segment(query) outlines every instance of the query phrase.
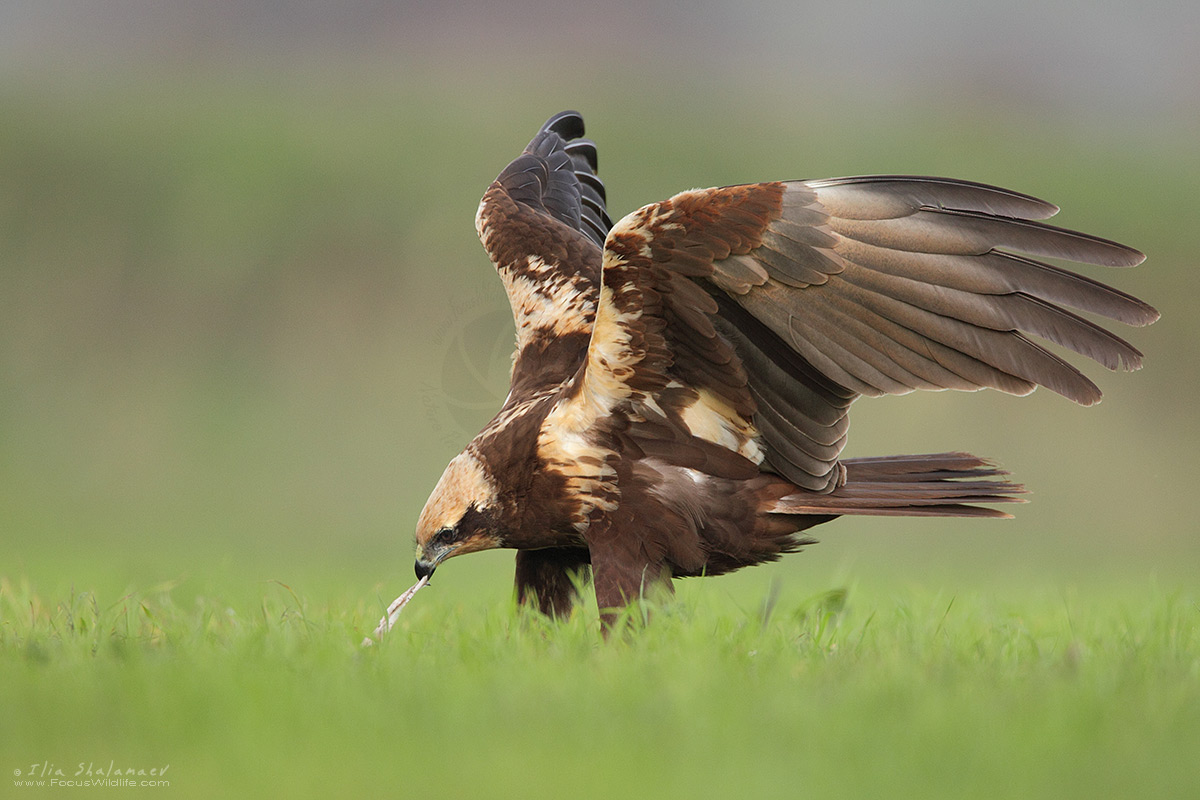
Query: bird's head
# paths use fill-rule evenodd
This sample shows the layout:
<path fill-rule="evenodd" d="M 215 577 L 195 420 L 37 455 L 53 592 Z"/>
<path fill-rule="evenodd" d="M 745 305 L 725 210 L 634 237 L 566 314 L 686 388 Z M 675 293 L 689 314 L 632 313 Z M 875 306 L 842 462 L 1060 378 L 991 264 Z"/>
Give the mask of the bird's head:
<path fill-rule="evenodd" d="M 471 451 L 463 451 L 450 462 L 426 503 L 419 517 L 416 530 L 416 555 L 415 570 L 418 578 L 430 576 L 438 565 L 449 557 L 503 546 L 497 524 L 497 494 L 494 483 L 483 463 Z"/>

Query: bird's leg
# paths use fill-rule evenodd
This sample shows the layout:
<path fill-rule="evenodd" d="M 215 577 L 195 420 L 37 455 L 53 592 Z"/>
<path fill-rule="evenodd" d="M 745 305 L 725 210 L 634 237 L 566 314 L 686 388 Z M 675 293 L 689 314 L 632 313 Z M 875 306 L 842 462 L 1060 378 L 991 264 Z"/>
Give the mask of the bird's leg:
<path fill-rule="evenodd" d="M 630 537 L 606 537 L 597 537 L 589 541 L 595 591 L 604 632 L 607 636 L 623 615 L 628 605 L 672 593 L 670 572 L 664 564 L 649 557 L 640 542 Z"/>
<path fill-rule="evenodd" d="M 585 548 L 547 548 L 534 550 L 518 550 L 516 556 L 515 586 L 518 604 L 536 604 L 540 612 L 550 617 L 561 618 L 568 616 L 579 596 L 579 587 L 587 582 L 589 570 L 589 554 Z"/>

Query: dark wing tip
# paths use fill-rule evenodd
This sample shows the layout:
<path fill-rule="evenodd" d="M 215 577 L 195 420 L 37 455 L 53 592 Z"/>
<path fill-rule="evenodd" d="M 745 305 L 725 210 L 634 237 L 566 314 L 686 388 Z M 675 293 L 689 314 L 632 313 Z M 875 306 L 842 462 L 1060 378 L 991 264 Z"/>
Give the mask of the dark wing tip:
<path fill-rule="evenodd" d="M 595 143 L 582 137 L 585 129 L 582 116 L 578 111 L 569 110 L 553 115 L 544 123 L 519 158 L 513 161 L 497 178 L 515 201 L 548 214 L 587 236 L 601 247 L 612 222 L 606 210 L 606 195 L 603 184 L 596 175 L 598 162 Z"/>
<path fill-rule="evenodd" d="M 585 135 L 585 128 L 583 118 L 579 112 L 572 110 L 566 110 L 551 116 L 542 127 L 541 131 L 552 131 L 560 136 L 565 140 L 579 139 Z"/>
<path fill-rule="evenodd" d="M 582 158 L 589 169 L 592 178 L 598 169 L 598 155 L 596 146 L 591 140 L 585 139 L 576 139 L 569 142 L 566 146 L 566 151 L 573 159 Z"/>

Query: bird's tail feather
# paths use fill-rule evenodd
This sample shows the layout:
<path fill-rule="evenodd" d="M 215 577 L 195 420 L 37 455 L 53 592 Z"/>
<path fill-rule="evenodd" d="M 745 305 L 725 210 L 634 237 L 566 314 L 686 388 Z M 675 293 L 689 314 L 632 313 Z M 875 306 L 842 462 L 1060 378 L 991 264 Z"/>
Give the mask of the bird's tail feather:
<path fill-rule="evenodd" d="M 1008 514 L 986 504 L 1024 502 L 1025 487 L 1004 479 L 1009 474 L 986 460 L 966 453 L 947 453 L 847 459 L 841 460 L 847 472 L 845 483 L 830 493 L 822 494 L 799 492 L 782 497 L 769 510 L 774 513 L 800 514 L 986 517 L 1009 518 Z"/>

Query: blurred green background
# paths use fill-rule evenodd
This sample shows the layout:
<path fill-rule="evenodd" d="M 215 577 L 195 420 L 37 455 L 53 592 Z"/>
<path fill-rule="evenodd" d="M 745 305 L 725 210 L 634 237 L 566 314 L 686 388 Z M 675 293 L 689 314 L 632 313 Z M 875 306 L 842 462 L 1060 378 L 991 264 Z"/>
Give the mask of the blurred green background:
<path fill-rule="evenodd" d="M 1060 224 L 1133 244 L 1150 256 L 1142 269 L 1091 274 L 1158 305 L 1164 320 L 1128 335 L 1147 355 L 1145 370 L 1129 376 L 1088 368 L 1107 395 L 1103 405 L 1083 410 L 1045 391 L 1028 398 L 945 393 L 858 403 L 848 452 L 863 455 L 966 449 L 997 459 L 1035 492 L 1013 522 L 843 520 L 820 530 L 822 545 L 783 563 L 721 579 L 731 586 L 791 580 L 821 588 L 836 576 L 952 585 L 1027 580 L 1070 582 L 1152 577 L 1194 582 L 1200 549 L 1193 509 L 1197 420 L 1195 193 L 1200 181 L 1200 67 L 1193 45 L 1200 11 L 1168 3 L 1079 14 L 1034 3 L 878 5 L 612 3 L 571 9 L 538 2 L 489 5 L 216 3 L 200 8 L 140 2 L 18 3 L 0 10 L 0 563 L 5 573 L 55 587 L 242 579 L 252 588 L 267 579 L 391 596 L 410 582 L 413 520 L 444 465 L 502 402 L 512 332 L 504 297 L 471 227 L 480 193 L 552 112 L 580 109 L 597 144 L 614 217 L 687 188 L 748 181 L 883 172 L 942 174 L 1004 185 L 1061 204 Z M 448 591 L 508 598 L 511 554 L 483 554 L 445 571 Z"/>

